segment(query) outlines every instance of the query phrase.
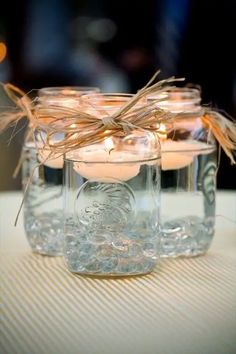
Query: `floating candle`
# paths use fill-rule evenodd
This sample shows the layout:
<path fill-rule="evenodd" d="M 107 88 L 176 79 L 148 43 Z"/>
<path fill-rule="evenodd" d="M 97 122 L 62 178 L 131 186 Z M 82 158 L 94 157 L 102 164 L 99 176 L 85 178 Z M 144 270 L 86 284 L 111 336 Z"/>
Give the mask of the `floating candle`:
<path fill-rule="evenodd" d="M 104 143 L 100 144 L 93 145 L 90 150 L 83 153 L 83 149 L 77 154 L 75 153 L 73 157 L 77 160 L 82 160 L 78 162 L 74 162 L 74 167 L 75 171 L 79 173 L 83 177 L 87 179 L 91 179 L 102 182 L 108 182 L 112 183 L 116 180 L 122 181 L 126 181 L 134 177 L 138 174 L 140 169 L 141 163 L 133 162 L 136 160 L 137 162 L 137 154 L 132 153 L 124 151 L 114 150 L 112 138 L 108 138 L 104 140 Z"/>
<path fill-rule="evenodd" d="M 61 154 L 55 155 L 51 159 L 50 154 L 51 154 L 50 150 L 46 150 L 40 149 L 38 151 L 38 158 L 39 162 L 48 167 L 56 169 L 59 169 L 63 167 L 63 157 Z"/>
<path fill-rule="evenodd" d="M 193 162 L 194 157 L 200 154 L 207 154 L 212 149 L 212 145 L 208 145 L 208 144 L 196 141 L 174 141 L 170 139 L 166 139 L 161 141 L 161 149 L 162 153 L 161 166 L 162 170 L 173 170 L 183 168 L 189 165 Z"/>

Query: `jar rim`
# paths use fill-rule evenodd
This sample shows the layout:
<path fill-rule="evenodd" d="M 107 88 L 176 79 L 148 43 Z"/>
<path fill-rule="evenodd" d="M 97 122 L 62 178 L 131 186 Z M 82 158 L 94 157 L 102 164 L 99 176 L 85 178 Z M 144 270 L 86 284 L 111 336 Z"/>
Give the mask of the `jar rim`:
<path fill-rule="evenodd" d="M 90 160 L 75 158 L 67 154 L 65 155 L 64 160 L 65 161 L 72 163 L 76 162 L 81 163 L 94 165 L 93 164 L 97 165 L 107 164 L 125 165 L 128 164 L 142 163 L 154 161 L 161 160 L 161 153 L 157 154 L 154 157 L 150 158 L 145 158 L 145 157 L 141 159 L 140 158 L 132 159 L 128 160 L 128 159 L 123 161 L 119 160 L 108 161 L 104 159 L 104 160 L 99 161 L 95 160 Z"/>
<path fill-rule="evenodd" d="M 157 94 L 148 96 L 148 100 L 160 99 L 163 102 L 167 103 L 168 105 L 177 104 L 188 104 L 186 103 L 191 104 L 189 103 L 196 104 L 200 104 L 201 100 L 200 90 L 196 88 L 180 87 L 175 87 L 171 88 L 168 88 Z"/>
<path fill-rule="evenodd" d="M 83 95 L 83 99 L 84 103 L 91 105 L 91 108 L 95 108 L 97 110 L 95 111 L 112 110 L 116 109 L 118 110 L 131 99 L 134 97 L 134 94 L 128 93 L 90 93 L 92 94 Z M 136 105 L 140 105 L 139 101 Z"/>
<path fill-rule="evenodd" d="M 54 87 L 45 87 L 38 90 L 38 93 L 39 97 L 66 97 L 72 97 L 70 98 L 82 96 L 81 95 L 81 94 L 85 95 L 91 93 L 89 92 L 99 93 L 100 91 L 101 90 L 97 87 L 89 86 L 58 86 Z"/>
<path fill-rule="evenodd" d="M 134 96 L 134 94 L 128 93 L 101 93 L 103 92 L 96 93 L 90 92 L 92 93 L 85 94 L 83 98 L 86 99 L 90 100 L 91 99 L 97 100 L 102 99 L 109 101 L 109 100 L 116 101 L 122 100 L 127 101 Z"/>

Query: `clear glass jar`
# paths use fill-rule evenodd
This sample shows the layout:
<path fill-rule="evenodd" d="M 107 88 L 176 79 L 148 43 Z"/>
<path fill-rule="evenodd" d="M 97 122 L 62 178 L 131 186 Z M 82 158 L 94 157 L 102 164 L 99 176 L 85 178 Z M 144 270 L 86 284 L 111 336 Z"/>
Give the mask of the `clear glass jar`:
<path fill-rule="evenodd" d="M 41 254 L 53 256 L 62 255 L 63 251 L 63 219 L 62 215 L 63 211 L 62 187 L 63 157 L 48 160 L 37 168 L 34 173 L 33 178 L 26 193 L 24 205 L 24 225 L 27 238 L 30 245 L 33 251 Z M 39 103 L 46 108 L 52 106 L 59 106 L 75 108 L 79 105 L 81 95 L 88 94 L 88 92 L 99 92 L 98 88 L 70 87 L 54 87 L 39 89 Z M 37 164 L 43 161 L 48 153 L 35 148 L 35 144 L 31 141 L 24 144 L 23 151 L 22 180 L 23 187 L 25 187 L 30 175 Z M 54 139 L 62 139 L 61 133 Z M 38 148 L 40 148 L 40 142 L 38 142 Z"/>
<path fill-rule="evenodd" d="M 201 99 L 199 90 L 190 88 L 174 88 L 162 93 L 159 97 L 163 100 L 157 104 L 162 108 L 178 114 L 173 123 L 162 124 L 159 130 L 159 134 L 161 141 L 162 158 L 161 169 L 162 191 L 161 218 L 162 240 L 161 253 L 162 257 L 195 256 L 205 253 L 210 247 L 214 234 L 215 214 L 216 173 L 217 165 L 216 141 L 201 120 L 203 110 L 200 103 Z"/>
<path fill-rule="evenodd" d="M 64 180 L 65 242 L 64 254 L 69 271 L 76 273 L 101 276 L 119 276 L 143 274 L 150 272 L 156 264 L 159 256 L 160 248 L 159 217 L 160 203 L 159 199 L 160 189 L 160 146 L 156 135 L 150 132 L 137 130 L 123 137 L 116 135 L 107 138 L 99 144 L 95 144 L 67 153 L 64 165 Z M 124 102 L 128 99 L 120 95 L 118 99 L 113 95 L 104 95 L 94 100 L 96 104 L 95 111 L 110 111 Z"/>

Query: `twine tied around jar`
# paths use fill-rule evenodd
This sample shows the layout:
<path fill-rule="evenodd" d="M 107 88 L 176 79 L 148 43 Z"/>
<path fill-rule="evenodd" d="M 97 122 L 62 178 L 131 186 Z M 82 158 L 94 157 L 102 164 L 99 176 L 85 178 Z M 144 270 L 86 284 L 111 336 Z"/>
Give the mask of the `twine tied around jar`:
<path fill-rule="evenodd" d="M 172 77 L 153 83 L 160 71 L 157 71 L 148 83 L 123 105 L 117 109 L 114 113 L 110 114 L 103 108 L 104 114 L 102 118 L 98 108 L 87 101 L 85 96 L 80 98 L 80 104 L 79 108 L 63 107 L 59 105 L 52 105 L 49 107 L 42 106 L 37 98 L 32 100 L 20 89 L 11 84 L 1 84 L 2 89 L 0 92 L 0 133 L 7 128 L 11 126 L 15 128 L 20 120 L 25 117 L 29 120 L 29 128 L 27 136 L 31 135 L 34 139 L 34 132 L 37 130 L 44 146 L 39 149 L 45 149 L 50 151 L 46 159 L 48 160 L 54 156 L 62 155 L 73 150 L 103 141 L 107 137 L 116 135 L 123 136 L 136 129 L 147 130 L 157 132 L 161 123 L 167 123 L 171 126 L 175 119 L 183 115 L 180 113 L 172 113 L 159 107 L 158 104 L 162 99 L 158 98 L 150 103 L 144 100 L 150 95 L 155 96 L 168 89 L 168 86 L 178 81 L 182 81 L 185 79 Z M 236 149 L 236 123 L 229 119 L 219 112 L 206 108 L 201 118 L 203 123 L 215 137 L 221 147 L 229 158 L 232 164 L 236 163 L 234 156 Z M 8 101 L 13 102 L 16 107 L 1 105 L 1 99 L 4 94 L 8 97 Z M 64 137 L 59 141 L 55 141 L 54 136 L 58 133 L 63 133 Z M 21 158 L 16 168 L 18 171 L 22 161 Z M 83 108 L 90 108 L 93 113 L 88 112 Z M 46 160 L 37 165 L 33 171 L 32 176 L 35 169 L 46 161 Z M 23 203 L 24 199 L 17 216 L 16 223 Z M 37 143 L 35 140 L 35 146 L 37 149 Z M 42 132 L 45 133 L 43 138 Z"/>
<path fill-rule="evenodd" d="M 10 126 L 16 126 L 19 121 L 25 116 L 29 122 L 29 135 L 33 135 L 35 130 L 46 132 L 46 137 L 43 141 L 45 149 L 50 149 L 52 154 L 65 153 L 72 150 L 102 141 L 104 138 L 118 134 L 124 135 L 135 129 L 143 129 L 158 132 L 159 124 L 167 122 L 171 126 L 173 120 L 181 116 L 181 113 L 175 114 L 162 109 L 157 106 L 161 99 L 154 100 L 140 104 L 140 101 L 150 95 L 154 96 L 167 89 L 170 84 L 185 79 L 172 77 L 153 83 L 160 72 L 161 71 L 157 71 L 148 83 L 123 105 L 110 115 L 104 110 L 104 118 L 96 113 L 96 106 L 92 105 L 93 113 L 89 113 L 84 110 L 84 106 L 88 108 L 90 104 L 87 100 L 80 97 L 81 106 L 77 108 L 63 107 L 59 105 L 52 105 L 50 108 L 44 107 L 39 103 L 37 98 L 32 100 L 20 89 L 11 84 L 2 84 L 3 90 L 11 101 L 15 104 L 15 107 L 0 107 L 1 111 L 0 126 L 0 133 Z M 219 112 L 208 108 L 204 108 L 204 112 L 201 118 L 203 123 L 215 137 L 221 147 L 229 158 L 232 164 L 236 163 L 234 156 L 236 149 L 236 123 L 229 119 Z M 54 135 L 59 132 L 65 134 L 62 140 L 55 142 Z M 0 100 L 2 95 L 0 91 Z"/>
<path fill-rule="evenodd" d="M 219 144 L 219 147 L 223 149 L 225 153 L 229 158 L 232 164 L 236 164 L 235 158 L 236 150 L 236 123 L 231 120 L 227 118 L 219 112 L 206 108 L 205 112 L 201 118 L 204 125 L 208 128 L 210 133 L 212 133 L 215 138 Z"/>
<path fill-rule="evenodd" d="M 37 98 L 32 100 L 20 89 L 11 84 L 2 84 L 3 89 L 0 93 L 0 100 L 2 99 L 3 91 L 10 100 L 16 107 L 0 105 L 1 116 L 0 119 L 0 133 L 7 128 L 11 126 L 16 127 L 18 122 L 24 117 L 28 118 L 29 126 L 29 130 L 27 136 L 33 136 L 36 129 L 45 133 L 46 137 L 43 141 L 44 149 L 51 149 L 51 154 L 47 157 L 49 158 L 54 154 L 62 154 L 72 150 L 102 141 L 104 138 L 115 135 L 124 135 L 135 129 L 143 129 L 158 132 L 159 124 L 167 122 L 170 127 L 174 119 L 181 115 L 181 113 L 175 114 L 157 107 L 161 99 L 154 100 L 140 104 L 140 101 L 150 95 L 154 96 L 167 89 L 172 83 L 185 79 L 172 77 L 153 83 L 160 72 L 161 71 L 157 71 L 148 83 L 123 105 L 110 115 L 104 108 L 104 115 L 102 118 L 96 111 L 96 106 L 92 105 L 93 113 L 88 113 L 83 107 L 89 107 L 90 103 L 81 97 L 80 100 L 81 105 L 77 108 L 63 107 L 59 105 L 52 105 L 50 108 L 44 107 L 39 103 Z M 236 123 L 229 119 L 219 112 L 208 108 L 204 108 L 204 112 L 201 118 L 203 123 L 215 137 L 221 147 L 229 158 L 232 164 L 236 163 L 234 156 L 236 149 Z M 59 132 L 65 134 L 63 139 L 55 142 L 54 135 Z"/>
<path fill-rule="evenodd" d="M 72 132 L 81 133 L 78 128 L 86 129 L 91 133 L 91 144 L 93 140 L 92 136 L 97 136 L 105 130 L 128 131 L 139 128 L 142 129 L 154 130 L 158 127 L 153 126 L 161 120 L 167 120 L 174 115 L 164 111 L 153 103 L 143 103 L 141 107 L 136 108 L 134 107 L 140 100 L 148 95 L 161 92 L 168 85 L 178 81 L 183 81 L 183 79 L 172 77 L 153 84 L 154 81 L 159 73 L 159 70 L 142 89 L 120 108 L 116 112 L 109 116 L 99 117 L 95 114 L 87 113 L 84 111 L 83 102 L 88 106 L 89 102 L 84 102 L 82 97 L 80 100 L 82 102 L 81 107 L 77 108 L 63 107 L 59 105 L 52 105 L 49 107 L 44 107 L 39 103 L 37 98 L 32 101 L 22 90 L 11 84 L 1 84 L 3 91 L 15 105 L 15 107 L 2 105 L 0 100 L 1 115 L 0 122 L 0 132 L 11 126 L 18 123 L 21 118 L 26 117 L 30 123 L 30 127 L 33 131 L 36 127 L 51 134 L 54 132 Z M 4 94 L 0 91 L 0 99 Z"/>

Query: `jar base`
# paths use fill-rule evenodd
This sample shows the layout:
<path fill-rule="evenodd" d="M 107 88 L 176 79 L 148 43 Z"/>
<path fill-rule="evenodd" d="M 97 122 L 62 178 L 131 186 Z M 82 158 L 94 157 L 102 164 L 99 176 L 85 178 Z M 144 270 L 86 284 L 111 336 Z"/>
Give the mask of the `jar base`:
<path fill-rule="evenodd" d="M 100 279 L 109 279 L 113 278 L 117 279 L 122 278 L 140 277 L 145 276 L 151 273 L 155 269 L 152 269 L 144 273 L 123 274 L 114 273 L 106 274 L 99 273 L 95 274 L 94 274 L 82 272 L 78 272 L 70 271 L 74 276 L 82 276 L 87 278 Z"/>
<path fill-rule="evenodd" d="M 61 257 L 63 256 L 63 252 L 62 251 L 58 252 L 60 251 L 56 252 L 51 252 L 41 251 L 34 249 L 31 247 L 32 252 L 35 254 L 43 256 L 54 257 Z"/>
<path fill-rule="evenodd" d="M 198 248 L 182 250 L 181 251 L 176 248 L 176 250 L 171 252 L 163 252 L 163 250 L 162 249 L 162 254 L 159 256 L 162 258 L 189 258 L 201 256 L 207 253 L 211 245 L 211 243 L 210 242 L 207 246 L 206 244 L 204 248 Z"/>
<path fill-rule="evenodd" d="M 167 258 L 194 258 L 204 256 L 208 251 L 210 246 L 205 250 L 204 250 L 196 252 L 197 251 L 190 253 L 186 253 L 188 252 L 184 253 L 176 254 L 177 253 L 171 254 L 162 254 L 160 257 L 164 259 Z"/>
<path fill-rule="evenodd" d="M 145 275 L 153 271 L 157 264 L 158 264 L 157 260 L 153 261 L 148 260 L 148 265 L 147 261 L 143 263 L 137 263 L 135 268 L 131 258 L 130 262 L 126 259 L 125 266 L 121 259 L 119 264 L 114 267 L 105 270 L 103 266 L 105 265 L 101 262 L 99 267 L 99 262 L 94 262 L 93 264 L 89 263 L 85 265 L 79 262 L 74 264 L 67 263 L 68 269 L 71 273 L 76 274 L 83 276 L 95 277 L 102 278 L 100 277 L 111 278 L 111 277 L 115 278 L 139 276 Z M 122 268 L 123 265 L 123 270 Z"/>
<path fill-rule="evenodd" d="M 63 215 L 61 210 L 56 210 L 52 212 L 43 212 L 36 214 L 26 208 L 25 213 L 25 217 L 24 224 L 26 237 L 29 244 L 33 252 L 43 255 L 48 256 L 63 256 L 63 242 L 64 238 L 63 227 Z"/>
<path fill-rule="evenodd" d="M 207 252 L 211 245 L 214 234 L 214 219 L 208 218 L 203 219 L 197 216 L 192 215 L 182 218 L 174 219 L 170 221 L 163 223 L 162 229 L 161 248 L 161 252 L 160 254 L 161 258 L 165 258 L 190 257 L 194 257 L 203 254 Z"/>

